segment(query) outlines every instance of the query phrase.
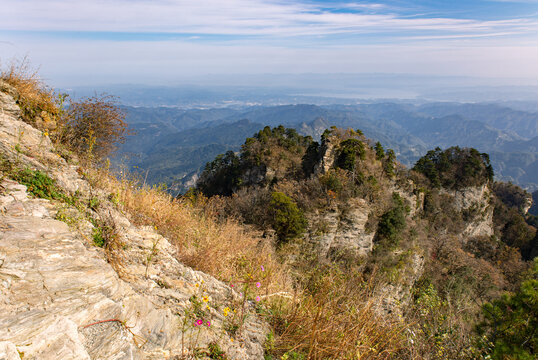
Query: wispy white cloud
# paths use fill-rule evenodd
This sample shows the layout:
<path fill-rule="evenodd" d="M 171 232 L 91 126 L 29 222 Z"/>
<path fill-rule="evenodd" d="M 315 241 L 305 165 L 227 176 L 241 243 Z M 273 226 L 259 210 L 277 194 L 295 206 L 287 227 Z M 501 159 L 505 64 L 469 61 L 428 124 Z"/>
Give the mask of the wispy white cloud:
<path fill-rule="evenodd" d="M 485 38 L 466 43 L 464 39 L 453 39 L 440 42 L 435 39 L 426 39 L 427 46 L 422 42 L 387 45 L 339 45 L 296 48 L 284 46 L 259 44 L 255 42 L 231 44 L 204 44 L 185 41 L 137 41 L 116 43 L 99 40 L 89 42 L 74 40 L 53 40 L 46 42 L 20 37 L 16 42 L 19 55 L 28 55 L 36 65 L 42 64 L 42 75 L 57 82 L 73 83 L 74 79 L 78 82 L 98 83 L 129 82 L 167 83 L 180 82 L 184 77 L 215 73 L 237 74 L 270 73 L 322 73 L 333 72 L 366 73 L 410 73 L 434 75 L 516 77 L 537 78 L 538 46 L 514 45 L 507 41 L 500 42 Z M 0 44 L 0 53 L 5 50 Z"/>
<path fill-rule="evenodd" d="M 71 81 L 87 76 L 87 82 L 127 82 L 131 81 L 168 82 L 187 74 L 227 73 L 362 72 L 399 72 L 448 75 L 511 76 L 538 77 L 538 20 L 533 16 L 506 18 L 495 20 L 419 15 L 380 3 L 340 2 L 324 7 L 312 1 L 270 0 L 115 0 L 0 0 L 2 19 L 0 23 L 0 55 L 4 57 L 29 55 L 35 65 L 42 65 L 42 73 L 52 79 Z M 177 37 L 161 37 L 160 33 L 183 34 Z M 127 42 L 124 36 L 112 36 L 108 33 L 129 33 Z M 93 36 L 85 33 L 102 32 L 105 35 Z M 138 34 L 157 34 L 148 39 Z"/>
<path fill-rule="evenodd" d="M 487 21 L 438 17 L 432 18 L 411 18 L 387 11 L 387 7 L 382 4 L 368 4 L 354 3 L 342 4 L 342 8 L 371 10 L 367 12 L 331 12 L 311 3 L 289 2 L 270 0 L 161 0 L 147 1 L 107 0 L 81 1 L 49 0 L 19 0 L 14 6 L 12 0 L 0 0 L 1 7 L 4 13 L 0 29 L 26 31 L 93 31 L 116 32 L 163 32 L 197 34 L 247 36 L 277 36 L 281 37 L 318 35 L 380 33 L 408 31 L 436 31 L 452 33 L 457 35 L 487 33 L 493 34 L 512 33 L 524 33 L 538 28 L 538 22 L 534 19 L 524 19 L 520 18 L 494 21 Z"/>
<path fill-rule="evenodd" d="M 386 9 L 389 7 L 385 4 L 379 3 L 342 3 L 341 6 L 345 8 L 363 10 L 381 10 Z"/>

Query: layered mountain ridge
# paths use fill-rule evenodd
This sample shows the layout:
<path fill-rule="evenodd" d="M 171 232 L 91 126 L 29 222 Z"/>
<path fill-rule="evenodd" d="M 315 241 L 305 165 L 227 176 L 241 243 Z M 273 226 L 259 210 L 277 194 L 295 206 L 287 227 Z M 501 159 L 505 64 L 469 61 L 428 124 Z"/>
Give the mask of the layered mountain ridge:
<path fill-rule="evenodd" d="M 127 119 L 140 135 L 127 141 L 121 152 L 131 156 L 125 163 L 149 171 L 149 181 L 156 183 L 162 182 L 180 191 L 186 191 L 185 182 L 201 171 L 205 163 L 218 154 L 229 150 L 238 151 L 242 140 L 264 126 L 283 125 L 294 128 L 304 135 L 319 139 L 323 131 L 331 126 L 360 129 L 370 138 L 380 142 L 386 147 L 394 149 L 400 161 L 409 167 L 430 149 L 437 147 L 447 148 L 451 146 L 474 147 L 481 151 L 490 153 L 497 180 L 512 181 L 533 192 L 538 185 L 536 141 L 536 127 L 538 116 L 534 113 L 515 110 L 496 104 L 431 103 L 422 105 L 380 102 L 355 105 L 288 105 L 268 107 L 260 106 L 237 109 L 232 108 L 199 110 L 163 109 L 161 120 L 151 120 L 154 116 L 150 108 L 126 108 L 128 115 Z M 239 125 L 237 135 L 224 138 L 214 135 L 226 123 L 232 128 L 238 126 L 237 121 L 245 119 L 252 123 L 247 130 L 253 130 L 248 135 Z M 184 162 L 179 154 L 177 158 L 161 156 L 166 150 L 159 144 L 166 138 L 166 149 L 178 154 L 199 149 L 199 160 Z M 182 143 L 183 132 L 199 139 L 196 148 Z M 176 164 L 170 168 L 163 164 L 172 162 Z M 192 133 L 193 128 L 206 130 Z M 156 127 L 167 132 L 156 133 Z M 162 119 L 170 119 L 161 127 Z"/>

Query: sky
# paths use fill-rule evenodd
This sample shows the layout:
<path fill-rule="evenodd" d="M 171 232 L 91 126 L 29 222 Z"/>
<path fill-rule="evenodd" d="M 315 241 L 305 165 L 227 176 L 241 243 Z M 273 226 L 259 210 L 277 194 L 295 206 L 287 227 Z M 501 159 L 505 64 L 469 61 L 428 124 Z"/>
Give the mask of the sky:
<path fill-rule="evenodd" d="M 2 19 L 0 23 L 0 66 L 27 56 L 32 65 L 38 68 L 41 75 L 53 83 L 63 85 L 81 85 L 111 83 L 176 84 L 184 79 L 217 74 L 379 73 L 527 79 L 529 83 L 538 85 L 538 0 L 433 0 L 409 1 L 405 0 L 353 1 L 325 0 L 80 0 L 0 0 Z"/>

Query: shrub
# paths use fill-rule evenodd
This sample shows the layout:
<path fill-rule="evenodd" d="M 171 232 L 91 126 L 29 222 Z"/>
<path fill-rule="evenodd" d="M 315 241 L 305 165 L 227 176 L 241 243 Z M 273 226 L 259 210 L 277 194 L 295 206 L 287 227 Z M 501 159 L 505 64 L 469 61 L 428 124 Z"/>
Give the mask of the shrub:
<path fill-rule="evenodd" d="M 514 208 L 522 213 L 524 209 L 527 204 L 528 200 L 531 196 L 528 192 L 518 186 L 511 183 L 495 182 L 493 185 L 492 189 L 495 195 L 498 199 L 502 201 L 507 207 Z"/>
<path fill-rule="evenodd" d="M 327 191 L 331 191 L 337 193 L 338 193 L 343 189 L 343 185 L 341 179 L 341 178 L 337 172 L 333 170 L 329 170 L 325 175 L 320 176 L 320 183 L 325 187 Z"/>
<path fill-rule="evenodd" d="M 307 225 L 307 221 L 302 212 L 291 198 L 280 192 L 273 192 L 271 195 L 270 210 L 273 216 L 273 226 L 280 242 L 286 242 L 303 234 Z"/>
<path fill-rule="evenodd" d="M 377 235 L 382 238 L 392 240 L 396 240 L 397 235 L 406 227 L 406 209 L 403 202 L 401 198 L 397 193 L 393 193 L 393 199 L 394 207 L 392 208 L 382 215 L 378 225 Z"/>
<path fill-rule="evenodd" d="M 55 186 L 55 181 L 45 174 L 37 170 L 26 169 L 21 171 L 14 175 L 14 179 L 20 183 L 26 186 L 29 192 L 36 197 L 41 198 L 52 200 L 53 199 L 65 199 L 65 195 Z"/>
<path fill-rule="evenodd" d="M 534 244 L 534 239 L 536 235 L 536 228 L 530 224 L 528 222 L 521 213 L 520 209 L 520 205 L 514 204 L 509 201 L 505 203 L 506 199 L 502 197 L 497 197 L 494 202 L 494 210 L 493 219 L 495 227 L 500 230 L 501 240 L 506 244 L 512 247 L 519 249 L 524 259 L 532 259 L 533 256 L 532 251 Z M 494 188 L 498 189 L 498 185 Z"/>
<path fill-rule="evenodd" d="M 483 306 L 484 321 L 478 328 L 479 332 L 485 334 L 488 340 L 493 346 L 485 351 L 494 359 L 535 359 L 538 351 L 538 260 L 535 260 L 533 270 L 529 279 L 523 282 L 519 290 L 514 294 L 506 294 L 501 298 L 492 302 L 488 303 Z"/>
<path fill-rule="evenodd" d="M 118 143 L 123 143 L 127 135 L 131 134 L 124 120 L 126 116 L 117 105 L 115 97 L 106 95 L 101 95 L 88 98 L 84 98 L 79 101 L 71 102 L 66 112 L 61 120 L 61 130 L 59 134 L 59 141 L 65 144 L 80 155 L 86 156 L 92 159 L 102 160 L 116 150 Z"/>

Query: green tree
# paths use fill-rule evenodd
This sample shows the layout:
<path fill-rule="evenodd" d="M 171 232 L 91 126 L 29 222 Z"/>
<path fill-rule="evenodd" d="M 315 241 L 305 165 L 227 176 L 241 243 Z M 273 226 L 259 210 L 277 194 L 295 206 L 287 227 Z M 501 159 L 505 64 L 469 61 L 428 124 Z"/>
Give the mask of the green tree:
<path fill-rule="evenodd" d="M 380 142 L 376 142 L 374 149 L 375 149 L 376 153 L 376 159 L 381 161 L 382 160 L 383 160 L 385 156 L 385 152 L 383 147 Z"/>
<path fill-rule="evenodd" d="M 307 177 L 311 175 L 314 171 L 315 166 L 319 162 L 320 154 L 320 145 L 316 142 L 312 142 L 308 147 L 302 159 L 301 166 L 302 166 L 303 174 Z"/>
<path fill-rule="evenodd" d="M 533 360 L 538 354 L 538 259 L 535 258 L 530 278 L 522 283 L 519 290 L 513 294 L 506 294 L 501 298 L 483 306 L 484 321 L 478 328 L 479 332 L 485 335 L 492 346 L 486 351 L 494 359 L 502 360 L 506 359 Z"/>
<path fill-rule="evenodd" d="M 377 235 L 381 238 L 388 239 L 393 241 L 397 240 L 397 237 L 400 233 L 406 226 L 406 209 L 402 198 L 397 193 L 393 193 L 393 201 L 394 205 L 392 208 L 382 215 L 378 225 Z"/>
<path fill-rule="evenodd" d="M 233 151 L 229 151 L 223 154 L 218 155 L 212 162 L 207 163 L 197 183 L 197 188 L 203 192 L 206 196 L 221 195 L 230 196 L 241 184 L 241 168 L 240 161 Z"/>
<path fill-rule="evenodd" d="M 493 180 L 493 170 L 490 163 L 488 154 L 478 152 L 475 148 L 459 148 L 458 146 L 449 148 L 443 151 L 439 148 L 429 151 L 425 156 L 418 160 L 413 169 L 414 170 L 423 174 L 429 179 L 433 187 L 439 188 L 440 187 L 457 189 L 459 188 L 482 185 Z"/>
<path fill-rule="evenodd" d="M 357 158 L 364 160 L 366 154 L 364 144 L 359 140 L 352 138 L 343 141 L 340 145 L 340 151 L 338 156 L 336 160 L 336 165 L 341 168 L 350 171 L 354 172 L 356 167 Z"/>
<path fill-rule="evenodd" d="M 395 164 L 396 156 L 393 150 L 390 148 L 387 152 L 387 156 L 384 162 L 383 166 L 385 173 L 389 176 L 395 176 Z"/>
<path fill-rule="evenodd" d="M 273 216 L 273 227 L 278 237 L 279 242 L 286 242 L 302 235 L 306 229 L 307 221 L 303 213 L 292 199 L 283 193 L 279 192 L 273 192 L 271 195 L 271 199 L 269 209 Z"/>

